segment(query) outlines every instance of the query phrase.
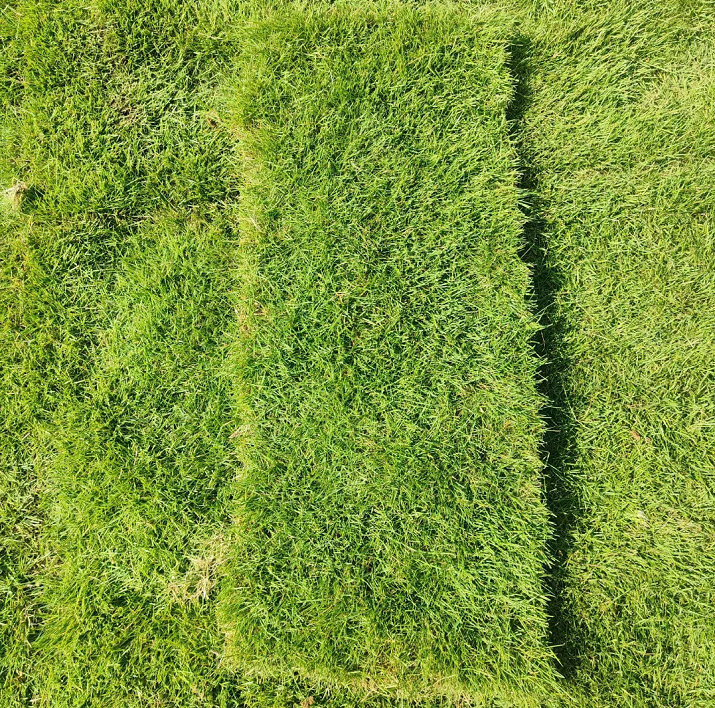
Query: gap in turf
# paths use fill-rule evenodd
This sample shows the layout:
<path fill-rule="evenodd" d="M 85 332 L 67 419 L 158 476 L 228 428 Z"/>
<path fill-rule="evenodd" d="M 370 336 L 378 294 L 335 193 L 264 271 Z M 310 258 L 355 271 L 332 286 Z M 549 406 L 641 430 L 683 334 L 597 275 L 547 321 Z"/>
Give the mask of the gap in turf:
<path fill-rule="evenodd" d="M 517 169 L 520 194 L 519 205 L 525 217 L 523 246 L 520 255 L 532 272 L 531 302 L 542 328 L 533 336 L 533 346 L 541 362 L 537 387 L 543 399 L 542 414 L 546 423 L 545 433 L 540 445 L 540 455 L 544 465 L 544 489 L 545 501 L 552 518 L 553 530 L 548 546 L 549 558 L 545 573 L 548 595 L 549 639 L 556 657 L 558 670 L 568 680 L 574 676 L 578 663 L 580 642 L 568 622 L 568 610 L 565 606 L 564 589 L 565 568 L 573 543 L 573 531 L 578 515 L 578 499 L 567 477 L 574 461 L 576 426 L 569 409 L 564 377 L 571 367 L 564 345 L 564 328 L 556 314 L 557 296 L 564 282 L 563 275 L 550 259 L 545 233 L 544 215 L 538 187 L 538 167 L 531 158 L 528 147 L 522 136 L 523 119 L 531 100 L 531 74 L 533 43 L 527 35 L 516 34 L 508 50 L 508 66 L 514 80 L 514 95 L 506 111 L 509 129 L 518 160 Z"/>

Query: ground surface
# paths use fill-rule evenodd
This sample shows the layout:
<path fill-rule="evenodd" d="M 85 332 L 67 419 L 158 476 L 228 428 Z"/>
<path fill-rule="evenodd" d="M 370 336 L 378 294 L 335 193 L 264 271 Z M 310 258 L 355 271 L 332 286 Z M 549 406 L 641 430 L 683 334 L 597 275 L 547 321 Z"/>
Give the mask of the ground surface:
<path fill-rule="evenodd" d="M 0 12 L 0 186 L 6 191 L 0 210 L 0 701 L 3 706 L 348 706 L 361 699 L 330 682 L 357 663 L 371 676 L 424 674 L 422 689 L 451 664 L 458 684 L 476 686 L 475 672 L 520 689 L 497 705 L 538 704 L 554 670 L 565 676 L 546 705 L 704 707 L 715 702 L 715 416 L 714 31 L 712 2 L 513 3 L 496 14 L 483 3 L 459 3 L 425 34 L 405 20 L 386 23 L 385 41 L 355 42 L 355 7 L 334 23 L 293 12 L 246 34 L 245 20 L 260 4 L 227 0 L 49 2 L 5 2 Z M 270 148 L 269 200 L 247 202 L 246 149 L 268 122 L 285 131 Z M 269 205 L 274 225 L 284 208 L 292 215 L 279 234 L 301 242 L 294 259 L 269 229 L 274 248 L 252 249 L 249 217 Z M 361 470 L 371 480 L 362 497 L 324 497 L 317 526 L 310 524 L 308 469 L 320 471 L 319 489 L 338 489 Z M 267 681 L 225 659 L 252 624 L 263 632 L 243 645 L 281 668 Z M 369 546 L 371 567 L 345 586 L 352 614 L 332 611 L 327 595 Z M 292 346 L 304 387 L 295 386 L 294 368 L 246 362 L 247 343 L 255 340 L 276 358 Z M 258 281 L 270 295 L 247 336 L 243 305 Z M 271 403 L 279 414 L 247 448 L 247 417 Z M 265 529 L 239 535 L 251 484 L 261 491 L 257 515 Z M 267 531 L 291 539 L 280 563 L 262 540 Z M 254 599 L 238 608 L 234 588 L 249 573 Z M 304 560 L 335 561 L 322 586 Z M 380 422 L 375 448 L 348 438 Z M 323 122 L 325 140 L 309 143 L 308 118 Z M 431 226 L 401 241 L 405 217 Z M 294 300 L 314 303 L 301 322 L 289 313 Z M 338 553 L 330 528 L 353 529 Z M 288 677 L 290 662 L 322 681 Z M 350 618 L 361 642 L 346 641 L 345 616 Z M 547 548 L 544 503 L 555 521 Z M 308 465 L 305 449 L 323 451 L 319 465 Z M 373 89 L 393 99 L 370 109 Z M 403 467 L 429 480 L 405 484 Z M 396 401 L 404 412 L 383 435 Z M 383 512 L 365 526 L 350 515 Z M 543 665 L 550 642 L 556 645 L 552 670 Z M 324 636 L 293 641 L 308 626 Z M 384 639 L 400 638 L 388 663 Z M 442 403 L 418 412 L 432 391 Z M 356 129 L 384 149 L 368 150 Z M 305 622 L 321 606 L 323 625 Z M 341 296 L 322 298 L 318 281 Z M 310 65 L 297 46 L 315 47 Z M 464 396 L 479 379 L 481 398 Z M 332 196 L 327 212 L 313 195 Z M 360 56 L 362 75 L 344 53 Z"/>

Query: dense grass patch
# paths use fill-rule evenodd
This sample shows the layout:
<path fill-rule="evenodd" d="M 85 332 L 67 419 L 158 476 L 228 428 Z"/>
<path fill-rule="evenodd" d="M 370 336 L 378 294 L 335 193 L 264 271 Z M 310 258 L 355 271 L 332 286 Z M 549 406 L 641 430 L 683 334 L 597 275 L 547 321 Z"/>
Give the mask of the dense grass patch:
<path fill-rule="evenodd" d="M 0 7 L 0 597 L 0 706 L 352 707 L 420 704 L 563 705 L 701 708 L 715 703 L 715 240 L 715 9 L 709 0 L 652 4 L 514 0 L 510 14 L 477 3 L 437 4 L 380 2 L 291 4 L 278 0 L 13 0 Z M 549 529 L 541 492 L 542 404 L 553 419 L 545 439 L 547 497 L 556 518 L 552 560 L 545 551 Z M 229 65 L 228 132 L 217 110 L 214 88 Z M 555 640 L 570 696 L 556 688 L 548 639 Z M 554 562 L 550 633 L 543 569 Z M 540 372 L 529 342 L 535 333 L 549 361 Z M 536 301 L 547 326 L 539 331 L 528 301 Z M 535 392 L 542 373 L 548 403 Z"/>
<path fill-rule="evenodd" d="M 43 627 L 36 641 L 38 695 L 50 705 L 88 701 L 93 705 L 148 705 L 153 699 L 181 705 L 208 705 L 218 682 L 212 614 L 206 600 L 212 590 L 221 556 L 222 482 L 232 467 L 227 446 L 230 401 L 226 384 L 221 382 L 222 336 L 227 318 L 225 233 L 219 223 L 173 215 L 147 221 L 127 243 L 121 267 L 112 284 L 109 324 L 100 331 L 89 373 L 89 386 L 82 398 L 63 401 L 56 415 L 55 455 L 47 475 L 42 495 L 49 519 L 43 537 L 52 561 L 43 576 Z"/>
<path fill-rule="evenodd" d="M 3 65 L 7 112 L 2 126 L 6 150 L 1 171 L 7 186 L 23 182 L 27 188 L 3 214 L 3 319 L 3 433 L 3 531 L 2 640 L 0 663 L 5 705 L 210 706 L 228 698 L 216 657 L 221 645 L 209 601 L 221 552 L 220 528 L 227 514 L 221 491 L 233 468 L 230 446 L 230 386 L 225 376 L 225 338 L 233 320 L 228 262 L 233 246 L 226 206 L 233 200 L 230 139 L 210 115 L 207 91 L 231 46 L 221 35 L 230 7 L 217 2 L 89 3 L 27 1 L 9 17 L 2 39 L 14 60 Z"/>
<path fill-rule="evenodd" d="M 658 10 L 627 1 L 603 4 L 558 4 L 529 24 L 533 46 L 523 45 L 527 104 L 521 136 L 536 190 L 538 219 L 544 251 L 535 287 L 553 292 L 550 381 L 559 428 L 551 455 L 561 479 L 553 496 L 564 524 L 559 530 L 566 561 L 558 576 L 565 668 L 597 705 L 642 706 L 711 706 L 715 700 L 715 386 L 715 128 L 715 41 L 712 3 L 660 3 Z"/>
<path fill-rule="evenodd" d="M 239 376 L 245 417 L 234 434 L 244 468 L 236 485 L 236 522 L 220 611 L 231 657 L 239 670 L 272 677 L 299 673 L 312 679 L 382 693 L 480 698 L 497 695 L 526 703 L 551 683 L 542 574 L 549 521 L 540 497 L 537 448 L 542 429 L 535 385 L 537 364 L 528 342 L 537 327 L 527 305 L 528 270 L 518 256 L 522 224 L 505 112 L 513 87 L 505 62 L 505 17 L 489 11 L 474 15 L 454 7 L 360 9 L 339 5 L 329 10 L 304 8 L 277 12 L 246 27 L 230 99 L 242 157 Z"/>

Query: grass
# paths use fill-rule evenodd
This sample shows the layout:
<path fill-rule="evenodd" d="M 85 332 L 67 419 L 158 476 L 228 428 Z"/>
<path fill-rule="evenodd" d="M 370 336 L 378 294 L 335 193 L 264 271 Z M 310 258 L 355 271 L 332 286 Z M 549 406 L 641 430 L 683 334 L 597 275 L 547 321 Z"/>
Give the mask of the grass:
<path fill-rule="evenodd" d="M 715 305 L 715 149 L 712 108 L 715 97 L 715 50 L 711 2 L 661 3 L 657 9 L 622 0 L 602 5 L 558 3 L 527 21 L 532 43 L 522 42 L 523 101 L 520 135 L 534 198 L 533 221 L 537 265 L 535 287 L 551 299 L 547 375 L 557 429 L 549 437 L 554 486 L 550 496 L 558 517 L 556 591 L 560 598 L 558 630 L 562 668 L 593 705 L 709 707 L 715 699 L 715 449 L 713 445 Z"/>
<path fill-rule="evenodd" d="M 509 2 L 500 12 L 483 3 L 440 4 L 373 2 L 299 5 L 261 0 L 5 0 L 0 9 L 0 188 L 0 295 L 0 706 L 270 708 L 473 704 L 650 708 L 706 708 L 715 702 L 715 455 L 714 451 L 715 215 L 715 54 L 712 1 Z M 225 106 L 215 88 L 226 81 Z"/>
<path fill-rule="evenodd" d="M 243 419 L 234 434 L 243 466 L 236 487 L 236 518 L 220 611 L 231 660 L 243 672 L 282 677 L 296 672 L 314 681 L 385 695 L 481 700 L 497 697 L 532 705 L 553 684 L 542 581 L 549 522 L 541 498 L 537 449 L 542 430 L 535 382 L 538 363 L 528 342 L 537 327 L 528 305 L 528 270 L 519 257 L 522 222 L 505 110 L 513 89 L 506 63 L 504 16 L 489 10 L 475 15 L 452 6 L 415 9 L 404 6 L 354 8 L 341 4 L 330 9 L 300 7 L 271 14 L 245 27 L 229 103 L 242 157 L 239 270 L 241 339 L 236 352 Z"/>
<path fill-rule="evenodd" d="M 221 492 L 232 473 L 230 387 L 226 377 L 224 336 L 231 328 L 229 257 L 234 245 L 225 206 L 232 201 L 231 141 L 208 112 L 209 89 L 231 44 L 218 34 L 230 7 L 215 3 L 54 3 L 33 0 L 8 11 L 7 39 L 16 56 L 6 72 L 4 101 L 11 108 L 2 130 L 10 158 L 2 166 L 7 182 L 28 184 L 19 210 L 5 209 L 2 245 L 8 257 L 3 303 L 12 313 L 2 327 L 9 367 L 3 366 L 3 429 L 4 495 L 3 525 L 12 540 L 3 547 L 3 647 L 0 659 L 4 705 L 100 706 L 219 705 L 235 688 L 223 686 L 215 654 L 221 645 L 209 602 L 221 551 L 219 530 L 227 513 Z"/>

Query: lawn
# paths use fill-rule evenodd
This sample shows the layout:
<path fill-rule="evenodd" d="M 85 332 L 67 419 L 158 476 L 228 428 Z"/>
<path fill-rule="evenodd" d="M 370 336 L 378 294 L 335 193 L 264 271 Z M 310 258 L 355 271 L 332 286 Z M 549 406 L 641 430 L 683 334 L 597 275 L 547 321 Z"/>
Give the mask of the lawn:
<path fill-rule="evenodd" d="M 417 699 L 441 694 L 454 700 L 480 700 L 495 696 L 530 705 L 553 684 L 542 579 L 549 525 L 540 489 L 538 447 L 542 431 L 536 382 L 538 363 L 529 339 L 538 329 L 529 306 L 529 272 L 520 257 L 523 215 L 518 207 L 516 157 L 509 140 L 506 110 L 514 85 L 506 64 L 505 16 L 488 9 L 475 14 L 452 8 L 357 9 L 341 6 L 328 9 L 283 11 L 247 25 L 227 102 L 232 130 L 239 136 L 242 172 L 238 260 L 240 341 L 236 344 L 238 401 L 245 409 L 235 434 L 241 463 L 229 564 L 219 609 L 232 662 L 242 671 L 267 676 L 301 675 L 319 682 Z"/>
<path fill-rule="evenodd" d="M 551 401 L 555 431 L 548 436 L 552 474 L 551 504 L 557 515 L 555 584 L 562 669 L 573 685 L 586 691 L 595 705 L 706 707 L 715 702 L 715 244 L 715 38 L 712 3 L 661 3 L 657 12 L 634 2 L 575 7 L 562 2 L 527 22 L 532 34 L 522 38 L 522 100 L 519 136 L 533 198 L 531 258 L 536 261 L 535 286 L 547 308 L 547 394 Z"/>
<path fill-rule="evenodd" d="M 337 708 L 459 705 L 609 708 L 707 708 L 715 703 L 715 12 L 712 0 L 508 3 L 372 1 L 296 3 L 279 0 L 4 0 L 0 6 L 0 425 L 0 706 Z"/>

